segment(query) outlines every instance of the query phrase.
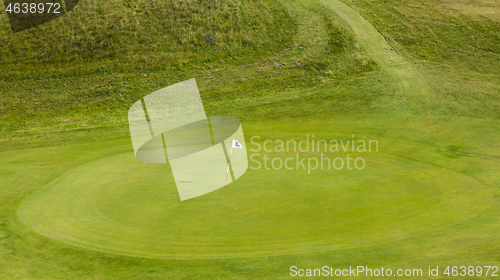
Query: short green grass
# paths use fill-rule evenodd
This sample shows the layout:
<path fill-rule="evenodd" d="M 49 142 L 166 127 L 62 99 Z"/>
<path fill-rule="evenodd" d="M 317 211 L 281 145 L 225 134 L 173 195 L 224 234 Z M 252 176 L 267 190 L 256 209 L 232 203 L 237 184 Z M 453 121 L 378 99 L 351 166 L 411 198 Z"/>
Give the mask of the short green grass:
<path fill-rule="evenodd" d="M 313 161 L 308 167 L 308 158 L 322 158 L 319 152 L 300 153 L 300 158 L 306 158 L 304 169 L 293 159 L 290 166 L 297 170 L 275 169 L 280 163 L 263 162 L 263 154 L 256 153 L 245 176 L 228 187 L 195 199 L 180 202 L 172 174 L 166 165 L 151 165 L 138 162 L 126 146 L 111 148 L 118 154 L 84 164 L 63 175 L 26 200 L 19 210 L 19 220 L 46 236 L 77 246 L 130 255 L 163 258 L 205 258 L 279 255 L 355 247 L 392 241 L 444 228 L 476 216 L 491 206 L 491 194 L 488 187 L 475 179 L 456 172 L 381 152 L 350 152 L 350 157 L 363 157 L 367 165 L 367 169 L 355 170 L 328 168 L 324 161 L 324 170 L 318 169 Z M 272 159 L 296 158 L 296 154 L 291 151 L 264 153 Z M 270 138 L 288 140 L 301 137 L 298 131 L 287 137 L 281 132 L 265 135 Z M 323 156 L 330 158 L 346 158 L 347 152 L 328 152 Z M 326 133 L 321 135 L 322 139 L 338 139 L 346 136 Z M 255 129 L 260 125 L 249 122 L 248 126 Z M 309 127 L 314 131 L 322 131 L 319 127 Z M 249 144 L 248 148 L 255 149 L 257 144 Z"/>
<path fill-rule="evenodd" d="M 0 152 L 0 245 L 1 279 L 288 279 L 290 265 L 305 268 L 365 266 L 392 268 L 422 268 L 425 272 L 428 266 L 499 265 L 499 153 L 498 92 L 500 85 L 498 62 L 498 7 L 484 1 L 404 1 L 312 1 L 261 1 L 209 1 L 201 6 L 197 1 L 83 1 L 73 12 L 38 29 L 14 35 L 9 33 L 4 13 L 0 17 L 2 36 L 0 82 Z M 207 115 L 227 115 L 241 119 L 249 149 L 251 136 L 261 136 L 261 140 L 300 139 L 313 134 L 319 139 L 375 139 L 380 142 L 380 152 L 367 154 L 367 169 L 360 171 L 322 171 L 250 170 L 225 191 L 220 190 L 186 202 L 178 202 L 167 165 L 145 166 L 133 159 L 125 112 L 135 101 L 154 90 L 193 77 L 197 78 Z M 144 182 L 134 175 L 144 168 L 152 180 Z M 217 35 L 218 30 L 235 27 L 235 33 Z M 182 24 L 189 13 L 195 25 Z M 227 24 L 240 18 L 241 25 Z M 92 14 L 94 21 L 83 21 Z"/>

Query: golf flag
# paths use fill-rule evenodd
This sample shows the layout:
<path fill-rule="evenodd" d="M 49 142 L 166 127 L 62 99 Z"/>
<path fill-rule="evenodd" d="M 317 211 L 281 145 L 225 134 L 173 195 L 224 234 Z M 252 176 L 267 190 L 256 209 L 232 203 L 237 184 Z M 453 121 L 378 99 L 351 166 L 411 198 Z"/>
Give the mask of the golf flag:
<path fill-rule="evenodd" d="M 242 149 L 242 146 L 237 140 L 233 139 L 232 148 L 237 148 Z"/>
<path fill-rule="evenodd" d="M 241 149 L 243 148 L 241 144 L 235 139 L 233 139 L 231 150 L 230 154 L 229 159 L 227 170 L 226 177 L 226 182 L 224 188 L 225 190 L 226 188 L 228 175 L 229 173 L 229 167 L 231 163 L 232 149 L 235 148 Z"/>

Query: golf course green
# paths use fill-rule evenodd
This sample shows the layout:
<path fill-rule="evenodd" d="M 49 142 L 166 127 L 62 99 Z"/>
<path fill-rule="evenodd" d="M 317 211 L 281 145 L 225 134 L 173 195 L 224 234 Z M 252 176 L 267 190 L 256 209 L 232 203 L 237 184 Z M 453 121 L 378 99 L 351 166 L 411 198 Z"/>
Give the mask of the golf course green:
<path fill-rule="evenodd" d="M 0 14 L 0 65 L 0 122 L 0 265 L 0 279 L 291 279 L 290 267 L 307 268 L 364 266 L 424 270 L 423 279 L 450 279 L 443 272 L 447 266 L 499 266 L 500 234 L 500 68 L 500 5 L 486 1 L 398 1 L 327 0 L 185 1 L 81 1 L 71 12 L 41 26 L 12 34 L 6 14 Z M 241 121 L 250 168 L 239 178 L 224 188 L 181 202 L 170 164 L 148 164 L 135 159 L 126 115 L 131 105 L 155 90 L 195 77 L 207 116 L 231 116 Z M 282 150 L 278 143 L 306 141 L 319 141 L 345 143 L 376 141 L 377 149 L 365 151 L 340 145 L 338 149 Z M 342 159 L 342 168 L 324 165 L 323 157 Z M 346 158 L 362 158 L 363 168 L 348 168 Z M 440 276 L 430 277 L 427 268 L 440 266 Z M 491 279 L 482 273 L 477 279 Z M 412 278 L 399 275 L 391 279 Z"/>
<path fill-rule="evenodd" d="M 368 167 L 362 170 L 319 170 L 310 174 L 305 170 L 249 170 L 245 176 L 224 190 L 220 190 L 189 201 L 180 201 L 172 174 L 164 164 L 158 165 L 145 164 L 136 160 L 133 154 L 127 152 L 87 163 L 66 173 L 26 200 L 18 211 L 19 220 L 44 235 L 78 246 L 110 252 L 140 256 L 166 258 L 209 258 L 300 253 L 372 245 L 437 230 L 470 219 L 484 212 L 491 205 L 491 195 L 487 186 L 474 179 L 446 169 L 381 153 L 366 159 Z"/>

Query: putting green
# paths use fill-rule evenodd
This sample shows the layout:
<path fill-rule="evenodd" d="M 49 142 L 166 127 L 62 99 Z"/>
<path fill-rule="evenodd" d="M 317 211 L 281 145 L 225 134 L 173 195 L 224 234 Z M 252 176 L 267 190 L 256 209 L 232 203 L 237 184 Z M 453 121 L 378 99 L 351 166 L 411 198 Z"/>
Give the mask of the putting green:
<path fill-rule="evenodd" d="M 41 234 L 74 245 L 104 251 L 136 256 L 163 258 L 212 258 L 299 253 L 370 245 L 413 236 L 445 228 L 476 216 L 488 207 L 492 197 L 488 189 L 475 179 L 446 169 L 391 155 L 380 153 L 351 155 L 365 157 L 367 167 L 362 170 L 315 170 L 308 174 L 307 170 L 250 170 L 225 190 L 221 189 L 181 203 L 168 164 L 147 164 L 140 162 L 129 152 L 89 162 L 66 173 L 26 200 L 17 211 L 19 220 Z M 284 159 L 295 154 L 267 153 L 270 158 L 279 157 Z M 319 156 L 312 153 L 303 153 L 301 157 Z M 331 157 L 344 156 L 339 154 L 327 154 Z M 258 165 L 251 162 L 250 167 L 254 168 Z"/>

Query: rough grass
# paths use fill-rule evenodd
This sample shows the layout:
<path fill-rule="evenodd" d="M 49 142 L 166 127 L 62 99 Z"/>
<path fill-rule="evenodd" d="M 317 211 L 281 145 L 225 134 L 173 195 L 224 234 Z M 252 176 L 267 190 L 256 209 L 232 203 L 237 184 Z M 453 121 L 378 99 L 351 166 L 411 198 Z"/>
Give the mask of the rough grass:
<path fill-rule="evenodd" d="M 236 1 L 232 0 L 214 1 L 195 1 L 191 0 L 175 1 L 99 1 L 83 1 L 68 15 L 40 27 L 16 34 L 7 29 L 1 30 L 1 55 L 3 65 L 10 65 L 9 72 L 4 71 L 3 76 L 23 67 L 28 68 L 57 62 L 69 64 L 82 64 L 116 60 L 128 67 L 133 67 L 132 61 L 136 63 L 163 60 L 163 65 L 173 65 L 189 63 L 194 59 L 211 59 L 236 53 L 257 52 L 264 53 L 272 50 L 281 44 L 289 40 L 294 31 L 294 25 L 286 10 L 274 1 L 259 0 L 255 1 Z M 1 21 L 6 25 L 7 17 L 3 13 Z M 155 58 L 150 58 L 154 54 Z"/>
<path fill-rule="evenodd" d="M 498 265 L 499 237 L 500 163 L 499 106 L 498 33 L 498 22 L 495 17 L 469 11 L 471 5 L 481 8 L 488 7 L 484 1 L 453 1 L 468 9 L 446 10 L 449 1 L 345 1 L 376 27 L 393 48 L 418 71 L 429 86 L 428 102 L 407 102 L 410 98 L 402 92 L 390 70 L 371 59 L 348 24 L 316 0 L 281 1 L 277 8 L 285 10 L 293 25 L 290 42 L 261 46 L 267 53 L 245 49 L 236 55 L 218 56 L 217 52 L 204 55 L 186 49 L 171 55 L 194 58 L 185 63 L 168 64 L 160 52 L 131 53 L 130 57 L 106 57 L 99 61 L 88 58 L 88 63 L 49 62 L 43 67 L 29 68 L 28 59 L 21 56 L 10 57 L 19 61 L 10 71 L 2 69 L 0 83 L 1 160 L 0 167 L 0 248 L 1 278 L 14 279 L 289 279 L 289 268 L 293 265 L 303 268 L 320 268 L 325 265 L 337 268 L 365 265 L 375 268 L 422 268 L 425 272 L 428 266 Z M 303 254 L 232 259 L 188 260 L 162 260 L 127 257 L 69 246 L 31 231 L 18 220 L 17 209 L 26 198 L 65 173 L 95 159 L 107 157 L 130 144 L 125 114 L 130 104 L 156 89 L 192 77 L 197 78 L 208 115 L 229 115 L 242 120 L 246 136 L 259 135 L 266 139 L 291 136 L 302 137 L 307 134 L 357 135 L 379 140 L 384 153 L 430 167 L 431 172 L 443 168 L 485 184 L 491 197 L 476 205 L 488 207 L 479 216 L 424 234 L 372 246 Z M 391 176 L 377 177 L 393 183 Z M 300 204 L 306 214 L 310 204 Z M 293 187 L 296 181 L 289 181 L 287 186 Z M 335 183 L 336 176 L 328 178 Z M 438 183 L 450 187 L 454 184 Z M 201 41 L 208 48 L 214 47 Z M 448 279 L 442 275 L 436 279 Z"/>
<path fill-rule="evenodd" d="M 184 13 L 188 10 L 196 17 L 214 7 L 198 5 L 196 1 L 179 2 L 175 13 L 169 14 L 168 2 L 138 2 L 133 5 L 149 7 L 151 12 L 137 14 L 133 8 L 122 7 L 119 11 L 114 9 L 120 2 L 104 4 L 100 2 L 84 2 L 82 6 L 57 22 L 42 26 L 40 30 L 32 30 L 4 38 L 8 41 L 26 45 L 25 49 L 31 48 L 43 56 L 30 59 L 20 55 L 6 58 L 4 62 L 10 68 L 5 68 L 0 80 L 2 95 L 0 102 L 0 118 L 4 123 L 2 131 L 25 130 L 29 127 L 37 128 L 55 125 L 54 118 L 59 119 L 57 126 L 67 124 L 72 128 L 74 123 L 91 127 L 93 120 L 126 123 L 126 111 L 135 101 L 155 90 L 181 80 L 196 77 L 207 110 L 216 104 L 219 109 L 222 102 L 244 98 L 258 98 L 275 95 L 287 90 L 299 90 L 314 86 L 319 82 L 334 83 L 339 80 L 356 78 L 356 74 L 363 75 L 378 68 L 360 52 L 348 26 L 324 7 L 307 3 L 295 3 L 287 9 L 276 2 L 250 2 L 245 4 L 218 2 L 222 7 L 206 18 L 212 23 L 212 27 L 206 27 L 200 21 L 199 26 L 186 22 Z M 98 33 L 100 40 L 91 41 L 112 45 L 111 49 L 98 45 L 94 47 L 95 57 L 81 58 L 77 52 L 69 51 L 68 57 L 74 57 L 76 61 L 67 61 L 62 50 L 73 47 L 83 53 L 90 52 L 92 47 L 74 31 L 88 27 L 90 31 L 84 34 Z M 219 33 L 231 38 L 230 43 L 210 44 L 192 34 L 225 29 L 230 27 L 240 30 L 234 34 Z M 238 26 L 219 18 L 219 13 L 231 10 L 227 7 L 234 7 L 232 16 L 246 22 Z M 110 12 L 95 16 L 99 22 L 86 21 L 87 13 L 101 8 Z M 174 31 L 168 28 L 152 13 L 162 13 L 164 19 L 180 27 Z M 57 53 L 44 63 L 43 53 L 48 51 Z M 238 36 L 245 36 L 245 40 L 255 42 L 244 47 Z M 60 42 L 53 46 L 48 46 L 45 37 Z M 113 49 L 118 51 L 108 57 L 98 57 Z M 196 40 L 197 45 L 178 43 L 184 40 Z M 106 19 L 115 17 L 121 21 L 119 26 L 112 21 Z M 133 32 L 124 31 L 133 27 L 140 28 Z M 67 30 L 60 36 L 54 36 L 58 31 Z M 140 40 L 149 40 L 147 44 L 140 44 Z M 154 3 L 161 7 L 151 8 Z M 168 51 L 171 46 L 178 49 Z M 259 15 L 249 16 L 258 11 Z M 171 40 L 163 39 L 167 35 Z"/>

